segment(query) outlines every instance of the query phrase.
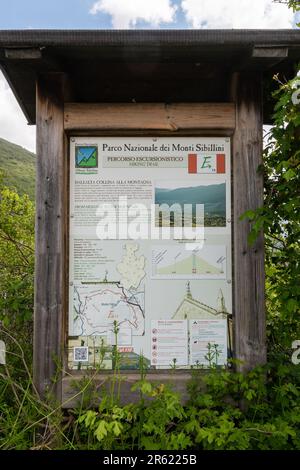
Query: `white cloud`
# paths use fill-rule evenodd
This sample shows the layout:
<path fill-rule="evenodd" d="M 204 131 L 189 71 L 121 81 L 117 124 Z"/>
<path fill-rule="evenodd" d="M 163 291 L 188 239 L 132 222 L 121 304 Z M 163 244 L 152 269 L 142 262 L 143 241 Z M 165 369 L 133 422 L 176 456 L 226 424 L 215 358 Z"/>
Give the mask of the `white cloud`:
<path fill-rule="evenodd" d="M 181 5 L 189 24 L 194 28 L 240 28 L 245 29 L 258 28 L 272 28 L 276 29 L 285 28 L 292 28 L 294 14 L 286 5 L 274 3 L 270 0 L 182 0 Z"/>
<path fill-rule="evenodd" d="M 112 16 L 112 22 L 113 28 L 120 29 L 134 27 L 139 20 L 142 20 L 156 27 L 160 25 L 163 22 L 169 23 L 174 21 L 175 13 L 177 7 L 172 4 L 171 0 L 100 0 L 95 3 L 89 13 L 96 14 L 99 12 L 108 14 Z"/>
<path fill-rule="evenodd" d="M 26 148 L 31 151 L 35 151 L 35 126 L 28 126 L 26 119 L 21 110 L 13 94 L 2 73 L 0 71 L 0 137 Z"/>

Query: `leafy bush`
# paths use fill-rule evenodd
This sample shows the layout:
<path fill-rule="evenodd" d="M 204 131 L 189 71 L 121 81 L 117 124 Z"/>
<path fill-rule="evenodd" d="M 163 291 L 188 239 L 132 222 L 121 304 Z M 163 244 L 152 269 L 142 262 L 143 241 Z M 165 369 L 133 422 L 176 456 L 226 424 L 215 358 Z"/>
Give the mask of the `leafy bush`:
<path fill-rule="evenodd" d="M 172 387 L 158 382 L 151 382 L 141 370 L 141 379 L 133 385 L 132 390 L 140 392 L 140 399 L 135 403 L 122 405 L 120 401 L 120 384 L 124 377 L 118 373 L 110 380 L 115 382 L 115 394 L 111 394 L 110 381 L 102 386 L 101 395 L 95 403 L 93 376 L 87 376 L 77 383 L 75 392 L 79 405 L 66 413 L 49 397 L 45 400 L 41 400 L 34 388 L 28 368 L 27 382 L 13 379 L 8 368 L 0 376 L 0 449 L 75 449 L 104 450 L 188 450 L 300 450 L 300 365 L 268 366 L 255 369 L 245 375 L 213 366 L 205 373 L 201 370 L 193 370 L 191 381 L 188 385 L 185 403 Z"/>
<path fill-rule="evenodd" d="M 18 324 L 23 326 L 32 320 L 33 302 L 33 282 L 34 260 L 34 206 L 27 195 L 20 196 L 13 190 L 2 184 L 0 179 L 0 289 L 0 320 L 7 326 L 13 327 Z"/>

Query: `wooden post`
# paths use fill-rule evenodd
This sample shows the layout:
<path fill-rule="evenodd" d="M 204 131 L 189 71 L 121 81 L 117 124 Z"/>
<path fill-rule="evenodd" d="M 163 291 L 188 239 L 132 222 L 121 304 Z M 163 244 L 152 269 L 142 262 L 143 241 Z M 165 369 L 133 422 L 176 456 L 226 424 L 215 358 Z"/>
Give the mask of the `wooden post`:
<path fill-rule="evenodd" d="M 240 73 L 242 74 L 234 74 L 232 81 L 232 98 L 236 103 L 236 128 L 233 138 L 232 160 L 233 166 L 233 234 L 234 282 L 233 290 L 234 296 L 234 303 L 235 357 L 243 362 L 240 368 L 244 371 L 266 362 L 265 313 L 265 300 L 264 249 L 263 234 L 259 237 L 253 246 L 249 246 L 248 239 L 250 224 L 248 220 L 240 221 L 240 217 L 246 210 L 255 209 L 263 205 L 263 178 L 262 173 L 258 171 L 262 161 L 263 128 L 262 111 L 262 81 L 259 74 Z"/>
<path fill-rule="evenodd" d="M 51 390 L 57 399 L 61 400 L 61 384 L 59 371 L 55 365 L 61 361 L 63 342 L 63 328 L 66 297 L 65 292 L 66 252 L 64 227 L 66 218 L 67 203 L 65 185 L 66 160 L 64 137 L 64 117 L 63 88 L 64 78 L 62 74 L 49 74 L 39 78 L 37 82 L 37 172 L 36 199 L 36 247 L 35 280 L 34 344 L 34 382 L 42 397 L 47 390 Z M 53 379 L 58 380 L 54 384 Z"/>

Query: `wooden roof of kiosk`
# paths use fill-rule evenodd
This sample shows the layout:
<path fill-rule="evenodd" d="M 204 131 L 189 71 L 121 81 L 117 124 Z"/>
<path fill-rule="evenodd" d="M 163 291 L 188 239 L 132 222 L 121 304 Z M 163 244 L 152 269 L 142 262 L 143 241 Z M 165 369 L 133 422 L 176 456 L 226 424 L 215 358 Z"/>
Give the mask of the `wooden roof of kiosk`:
<path fill-rule="evenodd" d="M 262 124 L 271 122 L 272 106 L 270 99 L 273 73 L 280 73 L 287 79 L 293 77 L 296 63 L 300 58 L 300 30 L 108 30 L 86 31 L 30 30 L 0 32 L 0 65 L 30 125 L 37 123 L 36 243 L 34 355 L 34 381 L 41 394 L 53 385 L 57 398 L 67 407 L 73 404 L 70 384 L 73 378 L 62 372 L 54 386 L 51 379 L 57 371 L 55 358 L 63 357 L 67 336 L 68 289 L 68 227 L 69 213 L 68 174 L 68 139 L 73 135 L 194 135 L 232 136 L 232 146 L 233 300 L 234 355 L 243 362 L 242 368 L 250 368 L 266 361 L 264 289 L 264 248 L 262 234 L 250 248 L 247 240 L 250 227 L 248 220 L 240 221 L 240 215 L 247 210 L 261 206 L 263 202 L 263 184 L 262 173 L 257 171 L 262 162 Z M 123 400 L 134 400 L 131 384 L 139 376 L 133 373 L 121 383 Z M 177 391 L 184 392 L 189 373 L 181 369 L 176 380 Z M 167 372 L 159 371 L 161 380 L 173 380 Z"/>
<path fill-rule="evenodd" d="M 68 75 L 70 82 L 69 99 L 75 102 L 87 103 L 100 102 L 163 102 L 167 103 L 184 102 L 225 102 L 229 100 L 230 86 L 230 79 L 234 71 L 263 71 L 269 76 L 280 71 L 288 77 L 292 74 L 294 65 L 300 58 L 300 30 L 7 30 L 1 30 L 0 35 L 0 65 L 10 84 L 30 124 L 36 123 L 36 108 L 35 85 L 36 78 L 39 74 L 49 72 L 62 72 Z M 266 106 L 265 122 L 270 121 L 269 106 Z M 265 105 L 267 105 L 269 96 L 265 96 Z"/>

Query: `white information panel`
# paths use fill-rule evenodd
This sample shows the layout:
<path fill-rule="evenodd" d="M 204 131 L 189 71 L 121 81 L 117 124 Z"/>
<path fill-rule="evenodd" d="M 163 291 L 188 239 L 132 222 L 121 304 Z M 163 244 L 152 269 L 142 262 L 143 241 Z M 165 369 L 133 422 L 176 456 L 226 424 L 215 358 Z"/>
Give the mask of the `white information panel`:
<path fill-rule="evenodd" d="M 114 367 L 111 351 L 116 347 L 120 354 L 120 367 L 124 369 L 139 369 L 141 354 L 148 368 L 163 369 L 178 367 L 205 366 L 212 362 L 223 365 L 227 362 L 232 308 L 231 259 L 231 207 L 230 138 L 176 137 L 77 137 L 70 140 L 70 247 L 69 286 L 69 368 Z"/>

